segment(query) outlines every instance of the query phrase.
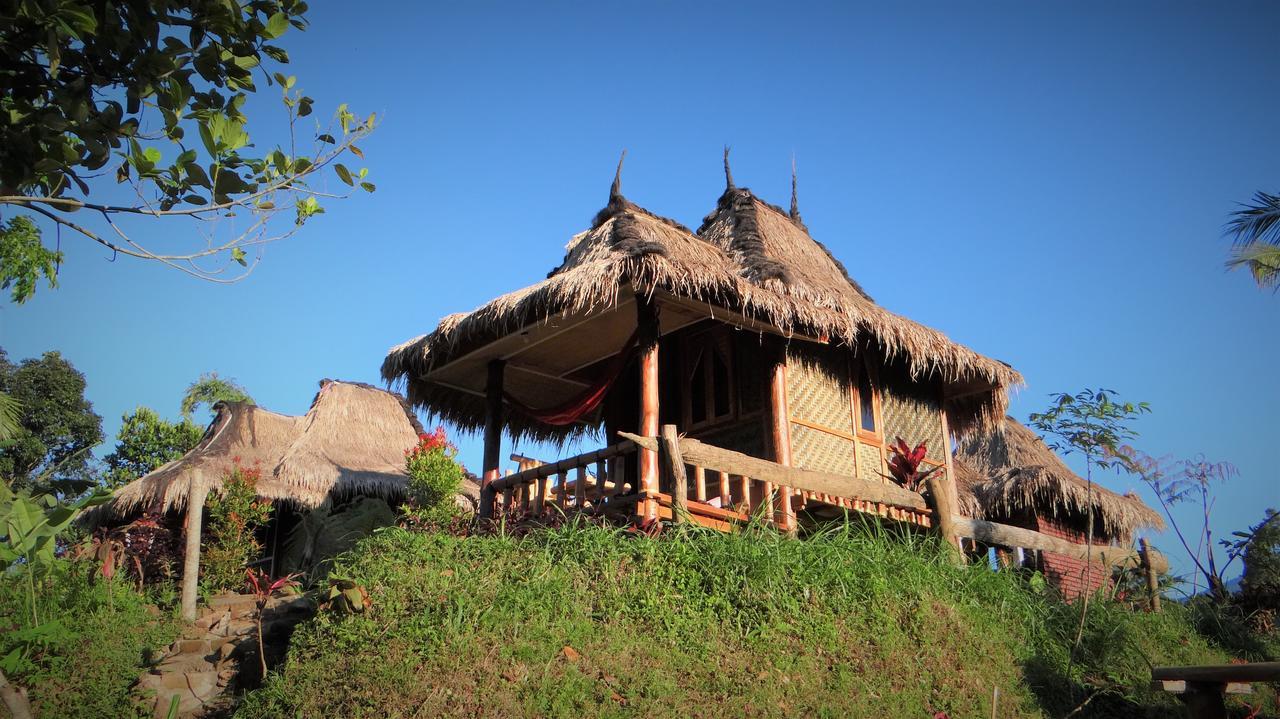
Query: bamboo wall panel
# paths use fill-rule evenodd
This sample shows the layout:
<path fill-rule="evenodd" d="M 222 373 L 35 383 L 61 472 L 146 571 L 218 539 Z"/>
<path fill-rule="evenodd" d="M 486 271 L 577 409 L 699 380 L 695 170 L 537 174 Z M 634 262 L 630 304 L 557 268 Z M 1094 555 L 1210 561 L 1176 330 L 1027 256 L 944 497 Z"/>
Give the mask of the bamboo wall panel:
<path fill-rule="evenodd" d="M 912 447 L 924 441 L 927 447 L 927 457 L 941 461 L 945 459 L 947 446 L 943 430 L 939 403 L 935 401 L 890 385 L 882 388 L 881 401 L 885 440 L 892 441 L 899 436 Z"/>
<path fill-rule="evenodd" d="M 792 460 L 793 465 L 807 469 L 851 476 L 855 475 L 854 454 L 854 441 L 814 429 L 804 425 L 792 423 L 790 429 Z"/>
<path fill-rule="evenodd" d="M 857 475 L 859 479 L 878 482 L 883 481 L 882 471 L 884 472 L 883 463 L 880 449 L 876 446 L 860 442 L 857 447 L 858 457 Z"/>

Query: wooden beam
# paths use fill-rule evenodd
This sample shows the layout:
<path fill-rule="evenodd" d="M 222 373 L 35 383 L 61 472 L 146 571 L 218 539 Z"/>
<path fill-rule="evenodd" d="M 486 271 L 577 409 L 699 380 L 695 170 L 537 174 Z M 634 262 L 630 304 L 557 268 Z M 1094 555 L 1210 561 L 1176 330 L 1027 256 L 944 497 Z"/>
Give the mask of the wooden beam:
<path fill-rule="evenodd" d="M 652 299 L 644 296 L 636 296 L 638 330 L 640 334 L 640 414 L 638 420 L 639 433 L 647 437 L 656 437 L 659 432 L 659 380 L 658 343 L 660 324 L 657 305 Z M 639 473 L 639 489 L 648 492 L 657 492 L 659 475 L 656 441 L 652 448 L 645 447 L 640 450 L 638 459 Z M 641 505 L 642 519 L 656 519 L 656 502 L 647 500 Z"/>
<path fill-rule="evenodd" d="M 927 498 L 936 521 L 936 527 L 944 542 L 957 550 L 954 558 L 960 559 L 959 553 L 962 549 L 950 509 L 952 503 L 948 495 L 948 482 L 935 474 L 928 477 L 925 481 L 929 491 Z"/>
<path fill-rule="evenodd" d="M 1107 545 L 1095 545 L 1090 553 L 1088 547 L 1028 529 L 981 520 L 954 516 L 955 532 L 961 536 L 968 537 L 987 544 L 1040 550 L 1084 560 L 1091 554 L 1093 561 L 1109 566 L 1138 566 L 1141 561 L 1140 553 L 1131 549 Z M 1157 571 L 1163 572 L 1168 570 L 1168 560 L 1158 552 L 1151 551 L 1150 561 Z"/>
<path fill-rule="evenodd" d="M 673 488 L 672 501 L 673 516 L 676 523 L 682 523 L 688 520 L 688 490 L 685 463 L 680 450 L 679 439 L 675 425 L 669 424 L 661 426 L 661 449 L 660 454 L 663 473 L 670 477 Z"/>
<path fill-rule="evenodd" d="M 1162 609 L 1160 592 L 1157 572 L 1151 564 L 1151 550 L 1146 538 L 1140 538 L 1139 544 L 1147 587 L 1150 594 L 1150 610 L 1154 613 L 1160 613 Z"/>
<path fill-rule="evenodd" d="M 922 495 L 896 485 L 871 482 L 854 477 L 793 467 L 787 467 L 738 452 L 709 445 L 685 436 L 679 442 L 685 462 L 714 470 L 748 477 L 792 488 L 927 511 L 928 507 Z M 658 439 L 619 431 L 619 435 L 634 442 L 640 447 L 657 449 Z"/>
<path fill-rule="evenodd" d="M 780 465 L 790 467 L 792 463 L 789 415 L 787 397 L 787 369 L 785 352 L 779 349 L 778 356 L 770 369 L 770 420 L 774 459 Z M 792 508 L 790 491 L 785 487 L 779 487 L 774 520 L 776 525 L 786 532 L 794 532 L 796 528 L 795 515 Z"/>
<path fill-rule="evenodd" d="M 209 489 L 203 478 L 201 471 L 197 469 L 192 472 L 187 500 L 187 521 L 184 562 L 181 592 L 181 613 L 183 621 L 194 622 L 197 618 L 198 587 L 203 508 Z"/>
<path fill-rule="evenodd" d="M 550 463 L 540 464 L 504 477 L 494 482 L 495 489 L 501 490 L 508 486 L 515 486 L 527 483 L 600 460 L 611 459 L 635 451 L 636 445 L 628 439 L 608 447 Z"/>
<path fill-rule="evenodd" d="M 514 364 L 509 363 L 507 366 L 509 370 L 517 371 L 543 378 L 574 385 L 584 388 L 589 387 L 589 383 L 556 374 L 546 370 L 526 365 Z"/>
<path fill-rule="evenodd" d="M 503 415 L 503 390 L 505 362 L 501 360 L 492 360 L 487 364 L 486 397 L 481 493 L 478 514 L 481 519 L 493 517 L 496 492 L 490 485 L 500 477 L 500 456 Z"/>
<path fill-rule="evenodd" d="M 1273 682 L 1280 681 L 1280 662 L 1256 662 L 1243 664 L 1201 665 L 1156 667 L 1152 669 L 1152 680 L 1180 680 L 1192 682 L 1232 683 L 1257 682 Z"/>

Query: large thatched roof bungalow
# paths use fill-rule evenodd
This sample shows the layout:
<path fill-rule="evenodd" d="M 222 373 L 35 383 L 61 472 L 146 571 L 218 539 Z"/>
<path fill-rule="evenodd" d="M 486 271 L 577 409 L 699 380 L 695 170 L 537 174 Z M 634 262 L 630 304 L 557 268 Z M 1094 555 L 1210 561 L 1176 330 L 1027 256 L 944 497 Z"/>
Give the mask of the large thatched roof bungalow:
<path fill-rule="evenodd" d="M 956 460 L 972 467 L 978 476 L 972 491 L 986 519 L 1034 530 L 1081 544 L 1085 542 L 1089 512 L 1093 514 L 1095 544 L 1131 545 L 1137 532 L 1142 529 L 1163 530 L 1164 522 L 1160 515 L 1134 494 L 1118 494 L 1094 482 L 1091 490 L 1086 480 L 1077 475 L 1030 429 L 1008 416 L 1000 428 L 972 436 L 961 442 L 957 450 Z M 1102 568 L 1086 573 L 1086 564 L 1081 560 L 1050 553 L 1041 553 L 1026 560 L 1039 569 L 1069 597 L 1104 587 L 1111 573 Z"/>
<path fill-rule="evenodd" d="M 259 497 L 300 509 L 312 509 L 330 499 L 360 494 L 393 499 L 404 495 L 406 479 L 403 451 L 415 445 L 423 427 L 401 397 L 369 385 L 324 379 L 308 411 L 302 416 L 283 415 L 248 403 L 220 403 L 215 406 L 216 415 L 197 446 L 181 457 L 120 488 L 106 508 L 115 517 L 151 508 L 165 512 L 184 509 L 194 478 L 198 475 L 215 490 L 237 466 L 261 471 L 257 487 Z"/>
<path fill-rule="evenodd" d="M 627 201 L 616 177 L 606 205 L 587 229 L 570 239 L 562 263 L 540 282 L 489 301 L 471 312 L 446 316 L 433 331 L 390 349 L 381 369 L 387 383 L 405 388 L 410 403 L 467 430 L 485 429 L 485 474 L 498 478 L 500 435 L 558 442 L 602 431 L 611 443 L 620 429 L 652 437 L 661 425 L 673 424 L 687 436 L 773 462 L 878 481 L 885 469 L 886 443 L 896 437 L 927 444 L 930 464 L 949 465 L 949 437 L 991 428 L 1005 414 L 1008 387 L 1022 382 L 1017 372 L 875 303 L 831 253 L 808 233 L 793 199 L 789 213 L 734 185 L 726 160 L 726 189 L 696 232 Z M 672 489 L 658 486 L 656 453 L 641 449 L 610 473 L 619 492 L 640 493 L 637 515 L 656 517 Z M 752 505 L 769 486 L 739 488 L 710 476 L 694 478 L 698 508 Z M 795 521 L 785 494 L 777 517 L 782 525 Z M 817 500 L 796 495 L 796 504 Z"/>

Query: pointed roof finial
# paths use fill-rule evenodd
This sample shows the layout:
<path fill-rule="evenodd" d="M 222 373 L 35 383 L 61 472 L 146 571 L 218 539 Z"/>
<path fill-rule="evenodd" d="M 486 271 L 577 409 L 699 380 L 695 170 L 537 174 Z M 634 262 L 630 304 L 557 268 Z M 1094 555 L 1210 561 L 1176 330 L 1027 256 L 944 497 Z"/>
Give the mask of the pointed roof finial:
<path fill-rule="evenodd" d="M 724 148 L 724 167 L 726 179 L 726 189 L 731 190 L 736 189 L 732 177 L 730 168 L 729 159 L 730 148 L 727 144 Z"/>
<path fill-rule="evenodd" d="M 620 177 L 627 150 L 625 148 L 622 152 L 619 160 L 610 192 L 610 198 L 612 199 L 621 197 L 620 186 Z"/>
<path fill-rule="evenodd" d="M 792 160 L 791 197 L 790 215 L 793 219 L 799 216 L 797 193 L 797 176 L 795 155 L 793 154 Z"/>

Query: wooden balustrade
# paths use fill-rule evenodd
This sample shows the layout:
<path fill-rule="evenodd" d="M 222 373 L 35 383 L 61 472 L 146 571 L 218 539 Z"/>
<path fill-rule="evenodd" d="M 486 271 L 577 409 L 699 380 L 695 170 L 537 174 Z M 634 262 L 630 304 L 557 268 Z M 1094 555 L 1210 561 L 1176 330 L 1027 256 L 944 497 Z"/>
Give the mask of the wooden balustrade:
<path fill-rule="evenodd" d="M 635 453 L 638 447 L 628 439 L 608 447 L 554 462 L 541 464 L 527 458 L 520 458 L 521 470 L 495 480 L 490 485 L 496 496 L 501 497 L 501 505 L 505 511 L 540 514 L 549 506 L 557 507 L 562 511 L 601 508 L 611 500 L 634 491 L 625 476 L 625 455 Z"/>

